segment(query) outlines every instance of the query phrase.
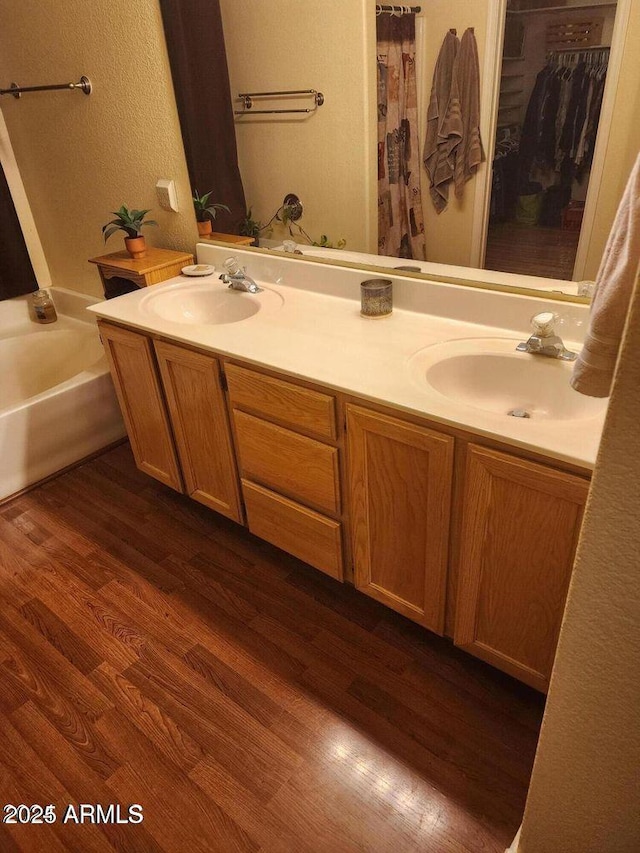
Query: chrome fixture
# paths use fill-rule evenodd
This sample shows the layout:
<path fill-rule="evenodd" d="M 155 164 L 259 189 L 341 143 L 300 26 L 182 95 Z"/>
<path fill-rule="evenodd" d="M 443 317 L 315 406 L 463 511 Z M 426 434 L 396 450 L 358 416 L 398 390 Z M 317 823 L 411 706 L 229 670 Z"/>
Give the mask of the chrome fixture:
<path fill-rule="evenodd" d="M 289 193 L 284 198 L 281 210 L 287 207 L 288 220 L 295 222 L 301 218 L 303 214 L 303 207 L 302 203 L 297 195 L 293 193 Z"/>
<path fill-rule="evenodd" d="M 234 111 L 235 115 L 256 114 L 283 114 L 296 113 L 311 114 L 324 104 L 325 99 L 322 93 L 314 89 L 308 89 L 306 90 L 293 90 L 261 92 L 239 93 L 237 98 L 242 99 L 243 109 Z M 253 98 L 271 98 L 300 96 L 308 96 L 313 96 L 314 102 L 314 106 L 310 108 L 276 109 L 265 109 L 253 110 Z"/>
<path fill-rule="evenodd" d="M 567 350 L 561 338 L 555 333 L 555 325 L 560 318 L 555 312 L 542 312 L 531 317 L 531 325 L 533 333 L 527 341 L 521 343 L 516 347 L 517 351 L 544 356 L 567 361 L 574 361 L 577 357 L 577 353 Z"/>
<path fill-rule="evenodd" d="M 225 260 L 223 265 L 227 269 L 227 273 L 220 274 L 219 278 L 223 283 L 227 284 L 230 289 L 247 292 L 255 294 L 263 291 L 252 278 L 246 274 L 245 268 L 240 265 L 235 257 L 230 257 Z"/>
<path fill-rule="evenodd" d="M 92 90 L 92 83 L 84 74 L 77 83 L 70 82 L 68 83 L 34 86 L 20 86 L 13 81 L 8 89 L 0 89 L 0 95 L 10 94 L 19 99 L 22 93 L 42 91 L 67 90 L 73 90 L 78 89 L 88 96 Z"/>

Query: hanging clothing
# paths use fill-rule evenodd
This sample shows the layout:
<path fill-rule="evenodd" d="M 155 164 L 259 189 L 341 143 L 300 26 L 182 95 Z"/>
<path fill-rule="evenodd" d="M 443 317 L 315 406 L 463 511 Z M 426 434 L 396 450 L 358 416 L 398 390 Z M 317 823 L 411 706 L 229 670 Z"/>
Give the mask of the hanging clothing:
<path fill-rule="evenodd" d="M 461 40 L 450 30 L 444 38 L 435 67 L 427 116 L 427 127 L 423 155 L 423 160 L 430 183 L 430 195 L 435 208 L 438 213 L 442 212 L 448 204 L 449 184 L 453 181 L 455 166 L 455 149 L 462 137 L 462 123 L 458 112 L 453 115 L 449 112 L 452 91 L 454 66 Z"/>
<path fill-rule="evenodd" d="M 480 132 L 480 74 L 477 45 L 473 28 L 468 28 L 463 34 L 454 66 L 454 89 L 458 99 L 461 125 L 461 139 L 455 150 L 454 181 L 456 198 L 462 198 L 465 185 L 474 175 L 485 158 Z M 452 103 L 449 111 L 454 112 L 455 107 Z"/>
<path fill-rule="evenodd" d="M 561 62 L 577 62 L 572 65 L 557 65 L 551 60 L 538 74 L 528 104 L 522 134 L 519 183 L 522 188 L 532 180 L 542 180 L 546 183 L 558 183 L 570 193 L 574 178 L 580 179 L 589 168 L 592 162 L 606 76 L 607 64 L 606 56 L 595 54 L 593 60 L 587 51 L 563 56 Z M 538 170 L 546 170 L 548 176 L 543 179 Z"/>
<path fill-rule="evenodd" d="M 415 70 L 415 14 L 406 14 L 399 17 L 383 15 L 377 18 L 378 131 L 378 249 L 380 254 L 409 259 L 426 260 L 425 242 L 420 180 L 416 75 Z"/>

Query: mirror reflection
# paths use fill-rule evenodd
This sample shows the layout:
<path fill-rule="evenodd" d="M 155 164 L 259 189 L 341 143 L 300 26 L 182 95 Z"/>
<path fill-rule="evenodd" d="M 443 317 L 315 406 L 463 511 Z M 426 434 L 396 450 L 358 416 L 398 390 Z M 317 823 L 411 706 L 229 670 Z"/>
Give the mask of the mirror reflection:
<path fill-rule="evenodd" d="M 252 227 L 261 247 L 279 247 L 289 237 L 309 256 L 387 266 L 411 266 L 437 276 L 440 264 L 474 270 L 442 270 L 452 278 L 508 283 L 578 295 L 578 280 L 594 279 L 617 201 L 619 178 L 612 187 L 608 145 L 620 76 L 607 73 L 622 48 L 615 17 L 621 3 L 515 0 L 495 3 L 429 0 L 418 6 L 386 6 L 370 2 L 307 4 L 286 0 L 263 4 L 253 0 L 221 0 L 232 101 L 237 112 L 235 127 L 239 165 Z M 434 204 L 434 187 L 443 186 L 427 167 L 436 111 L 436 138 L 451 174 L 446 205 Z M 307 112 L 309 97 L 292 95 L 265 97 L 246 110 L 240 93 L 287 91 L 310 88 L 323 94 L 324 103 Z M 299 196 L 305 213 L 296 224 L 277 218 L 264 228 L 289 192 Z M 456 167 L 465 173 L 461 189 L 455 179 Z M 554 281 L 530 281 L 524 276 L 540 276 Z M 391 197 L 401 191 L 405 195 L 398 205 Z M 477 269 L 515 275 L 477 274 Z M 389 226 L 400 234 L 391 240 Z"/>

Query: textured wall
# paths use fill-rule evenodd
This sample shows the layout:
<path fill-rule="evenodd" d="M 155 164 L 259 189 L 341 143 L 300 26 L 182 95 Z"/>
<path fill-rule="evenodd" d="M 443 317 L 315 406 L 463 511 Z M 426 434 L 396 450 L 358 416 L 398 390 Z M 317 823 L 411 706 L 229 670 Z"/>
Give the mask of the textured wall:
<path fill-rule="evenodd" d="M 17 100 L 6 96 L 2 101 L 2 109 L 54 284 L 96 294 L 101 293 L 97 272 L 86 258 L 123 248 L 121 235 L 113 236 L 104 248 L 100 228 L 120 204 L 152 208 L 161 228 L 145 231 L 149 242 L 169 248 L 193 249 L 197 236 L 188 177 L 157 0 L 90 0 L 22 0 L 17 4 L 6 0 L 0 3 L 0 28 L 3 45 L 0 55 L 0 81 L 15 80 L 24 85 L 77 80 L 82 73 L 90 77 L 95 88 L 90 97 L 74 92 L 34 93 Z M 157 205 L 154 186 L 159 177 L 176 180 L 181 213 L 163 212 Z"/>
<path fill-rule="evenodd" d="M 640 811 L 637 806 L 640 777 L 639 677 L 640 673 L 640 442 L 640 360 L 640 282 L 635 294 L 584 523 L 523 824 L 519 853 L 636 853 L 640 848 Z"/>
<path fill-rule="evenodd" d="M 314 240 L 324 233 L 334 241 L 346 238 L 348 250 L 377 252 L 377 231 L 375 105 L 375 68 L 375 42 L 363 28 L 365 6 L 372 8 L 368 0 L 329 0 L 307 3 L 296 0 L 272 0 L 268 4 L 251 0 L 221 0 L 232 95 L 242 92 L 316 88 L 326 96 L 325 104 L 311 117 L 290 116 L 243 119 L 236 123 L 239 162 L 247 201 L 255 217 L 263 221 L 271 217 L 287 193 L 295 192 L 306 206 L 301 224 Z M 255 107 L 283 108 L 286 104 L 283 99 L 266 103 L 255 102 Z"/>

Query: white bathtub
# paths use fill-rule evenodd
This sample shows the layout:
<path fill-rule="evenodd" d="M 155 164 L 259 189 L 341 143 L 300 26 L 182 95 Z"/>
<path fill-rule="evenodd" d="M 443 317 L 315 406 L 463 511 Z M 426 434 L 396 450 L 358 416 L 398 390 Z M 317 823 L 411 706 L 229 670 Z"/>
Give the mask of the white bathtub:
<path fill-rule="evenodd" d="M 58 313 L 58 321 L 45 326 L 30 318 L 29 295 L 0 302 L 0 500 L 61 470 L 123 437 L 125 432 L 106 361 L 93 316 L 84 309 L 98 300 L 64 289 L 54 287 L 51 291 Z"/>

